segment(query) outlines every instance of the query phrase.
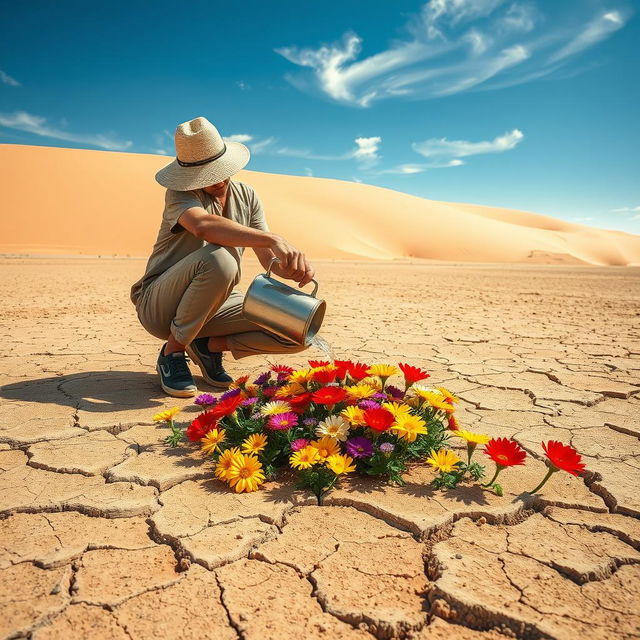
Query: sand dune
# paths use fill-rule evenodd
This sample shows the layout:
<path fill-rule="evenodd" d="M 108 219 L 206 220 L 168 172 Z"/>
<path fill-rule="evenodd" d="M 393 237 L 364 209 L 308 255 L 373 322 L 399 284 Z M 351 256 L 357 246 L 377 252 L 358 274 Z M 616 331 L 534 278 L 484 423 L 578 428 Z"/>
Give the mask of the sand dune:
<path fill-rule="evenodd" d="M 304 251 L 311 258 L 358 259 L 415 259 L 504 263 L 520 262 L 613 265 L 640 264 L 640 236 L 569 223 L 549 216 L 492 207 L 429 200 L 383 188 L 337 180 L 241 171 L 234 178 L 254 186 L 263 202 L 270 227 Z M 164 190 L 153 178 L 156 171 L 170 160 L 163 156 L 15 145 L 0 145 L 0 181 L 3 203 L 0 224 L 0 253 L 115 255 L 148 256 L 155 239 L 162 209 Z"/>

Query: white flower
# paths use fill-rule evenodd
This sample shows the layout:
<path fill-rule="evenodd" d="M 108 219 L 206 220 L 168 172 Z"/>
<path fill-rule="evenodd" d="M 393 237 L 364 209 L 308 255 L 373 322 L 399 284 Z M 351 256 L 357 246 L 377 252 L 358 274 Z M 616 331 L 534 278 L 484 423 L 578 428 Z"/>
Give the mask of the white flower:
<path fill-rule="evenodd" d="M 316 434 L 319 436 L 329 436 L 340 441 L 344 441 L 348 438 L 349 425 L 341 416 L 329 416 L 324 421 L 320 422 L 316 428 Z"/>

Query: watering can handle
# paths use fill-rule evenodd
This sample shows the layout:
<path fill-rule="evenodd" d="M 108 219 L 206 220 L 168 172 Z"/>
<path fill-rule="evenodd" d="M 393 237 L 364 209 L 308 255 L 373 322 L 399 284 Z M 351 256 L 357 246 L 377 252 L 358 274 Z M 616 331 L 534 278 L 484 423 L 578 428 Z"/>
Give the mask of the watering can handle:
<path fill-rule="evenodd" d="M 275 262 L 280 262 L 280 258 L 274 256 L 271 260 L 268 268 L 266 274 L 267 277 L 271 277 L 271 273 L 272 267 Z M 314 290 L 312 291 L 311 296 L 315 297 L 318 290 L 319 285 L 317 281 L 314 279 L 310 280 L 315 284 Z"/>

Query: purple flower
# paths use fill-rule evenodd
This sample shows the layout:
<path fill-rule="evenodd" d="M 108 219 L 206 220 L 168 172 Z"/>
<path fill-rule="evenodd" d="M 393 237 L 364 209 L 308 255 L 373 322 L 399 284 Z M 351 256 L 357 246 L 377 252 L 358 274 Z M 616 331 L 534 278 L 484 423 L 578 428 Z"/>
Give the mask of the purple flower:
<path fill-rule="evenodd" d="M 299 438 L 295 440 L 293 440 L 290 444 L 290 449 L 295 452 L 297 452 L 298 451 L 309 445 L 310 440 L 303 438 Z"/>
<path fill-rule="evenodd" d="M 318 420 L 312 417 L 308 417 L 303 420 L 303 424 L 308 427 L 313 427 L 317 425 L 318 424 Z"/>
<path fill-rule="evenodd" d="M 373 409 L 380 408 L 380 404 L 372 400 L 366 399 L 365 400 L 361 400 L 358 404 L 360 408 L 365 410 L 369 409 Z"/>
<path fill-rule="evenodd" d="M 244 399 L 241 403 L 242 406 L 250 406 L 254 404 L 258 401 L 258 397 L 251 397 Z"/>
<path fill-rule="evenodd" d="M 385 401 L 388 399 L 386 394 L 384 393 L 378 392 L 374 394 L 370 397 L 380 400 Z"/>
<path fill-rule="evenodd" d="M 268 428 L 275 430 L 287 430 L 297 425 L 298 423 L 298 416 L 293 412 L 287 412 L 271 415 L 266 426 Z"/>
<path fill-rule="evenodd" d="M 261 374 L 255 379 L 253 384 L 260 386 L 266 384 L 269 380 L 271 376 L 271 373 L 272 372 L 268 371 Z"/>
<path fill-rule="evenodd" d="M 259 411 L 251 414 L 250 417 L 251 420 L 258 420 L 263 417 Z"/>
<path fill-rule="evenodd" d="M 289 372 L 283 371 L 281 371 L 277 373 L 277 378 L 278 382 L 286 382 L 286 381 L 289 376 Z"/>
<path fill-rule="evenodd" d="M 217 399 L 212 395 L 208 393 L 204 393 L 196 397 L 194 401 L 196 405 L 207 407 L 215 405 L 217 403 Z"/>
<path fill-rule="evenodd" d="M 356 436 L 346 441 L 346 449 L 349 454 L 355 458 L 363 458 L 372 456 L 374 452 L 372 442 L 368 439 L 362 436 Z"/>
<path fill-rule="evenodd" d="M 386 388 L 387 394 L 391 395 L 392 397 L 396 399 L 401 400 L 404 398 L 405 392 L 400 389 L 392 385 L 387 385 Z"/>
<path fill-rule="evenodd" d="M 241 389 L 239 387 L 227 391 L 222 394 L 219 399 L 219 401 L 222 401 L 228 398 L 233 397 L 241 393 Z"/>
<path fill-rule="evenodd" d="M 390 453 L 394 451 L 395 447 L 393 443 L 388 442 L 384 442 L 379 445 L 378 449 L 384 453 Z"/>

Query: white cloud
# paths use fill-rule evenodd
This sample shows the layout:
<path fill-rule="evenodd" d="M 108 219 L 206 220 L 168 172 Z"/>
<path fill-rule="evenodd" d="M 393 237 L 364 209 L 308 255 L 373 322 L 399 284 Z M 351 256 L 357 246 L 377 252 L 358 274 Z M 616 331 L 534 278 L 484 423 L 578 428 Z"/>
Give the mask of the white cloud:
<path fill-rule="evenodd" d="M 230 136 L 223 136 L 224 141 L 225 140 L 243 143 L 248 142 L 252 140 L 252 136 L 248 134 L 234 134 Z"/>
<path fill-rule="evenodd" d="M 621 12 L 617 11 L 612 11 L 600 15 L 590 22 L 574 37 L 563 47 L 552 55 L 549 59 L 549 63 L 554 63 L 576 54 L 599 42 L 624 26 L 625 22 L 624 18 Z"/>
<path fill-rule="evenodd" d="M 252 143 L 251 145 L 248 145 L 252 154 L 258 155 L 262 153 L 276 141 L 275 137 L 270 137 L 260 141 Z"/>
<path fill-rule="evenodd" d="M 431 138 L 422 142 L 416 142 L 411 145 L 416 152 L 428 158 L 440 157 L 457 158 L 473 155 L 502 152 L 515 148 L 524 139 L 524 135 L 518 128 L 488 141 L 472 142 L 464 140 L 449 140 L 446 138 Z"/>
<path fill-rule="evenodd" d="M 590 221 L 594 220 L 594 218 L 589 216 L 584 216 L 586 217 L 575 217 L 574 216 L 573 221 L 578 222 L 583 222 Z"/>
<path fill-rule="evenodd" d="M 160 155 L 169 155 L 169 153 L 166 149 L 160 148 L 156 148 L 151 150 L 152 153 Z"/>
<path fill-rule="evenodd" d="M 20 83 L 4 71 L 0 70 L 0 82 L 1 82 L 10 86 L 21 86 Z"/>
<path fill-rule="evenodd" d="M 285 46 L 273 50 L 301 69 L 296 73 L 286 73 L 286 80 L 304 92 L 320 91 L 335 101 L 354 106 L 367 107 L 380 100 L 393 98 L 426 99 L 482 88 L 491 88 L 528 82 L 554 72 L 574 55 L 603 40 L 625 24 L 626 19 L 620 10 L 612 10 L 597 17 L 586 15 L 587 2 L 548 21 L 531 2 L 495 0 L 430 0 L 404 25 L 409 37 L 392 41 L 388 48 L 358 60 L 363 48 L 363 40 L 354 30 L 346 31 L 339 40 L 314 47 Z"/>
<path fill-rule="evenodd" d="M 391 168 L 378 171 L 377 174 L 392 174 L 409 175 L 421 173 L 428 170 L 433 169 L 456 167 L 464 165 L 464 161 L 457 159 L 453 159 L 449 160 L 437 162 L 424 163 L 402 164 Z"/>
<path fill-rule="evenodd" d="M 132 142 L 117 140 L 107 135 L 101 134 L 77 134 L 53 127 L 47 124 L 46 118 L 21 111 L 10 113 L 0 113 L 0 126 L 28 132 L 40 136 L 99 147 L 107 150 L 116 151 L 126 150 L 132 146 Z"/>
<path fill-rule="evenodd" d="M 306 167 L 305 169 L 304 167 L 305 174 L 306 176 L 311 177 L 314 175 L 312 169 L 308 167 Z"/>
<path fill-rule="evenodd" d="M 609 212 L 616 213 L 628 213 L 633 212 L 640 211 L 640 206 L 635 206 L 637 207 L 623 207 L 609 210 L 611 211 Z"/>
<path fill-rule="evenodd" d="M 247 83 L 242 80 L 240 80 L 236 82 L 236 84 L 242 91 L 249 90 L 251 89 L 251 86 Z"/>

